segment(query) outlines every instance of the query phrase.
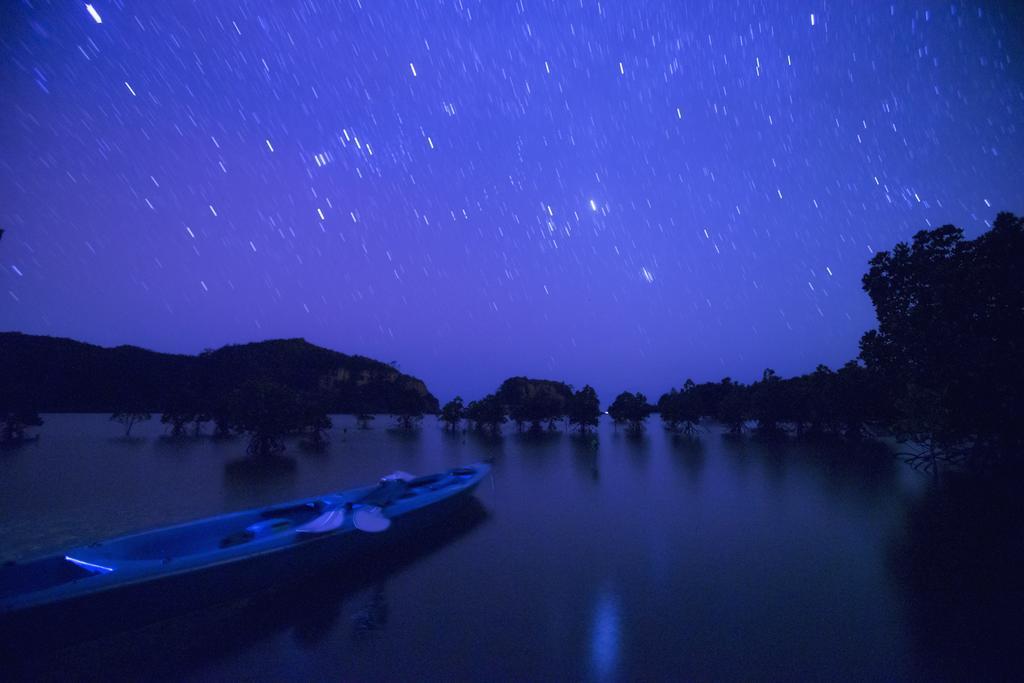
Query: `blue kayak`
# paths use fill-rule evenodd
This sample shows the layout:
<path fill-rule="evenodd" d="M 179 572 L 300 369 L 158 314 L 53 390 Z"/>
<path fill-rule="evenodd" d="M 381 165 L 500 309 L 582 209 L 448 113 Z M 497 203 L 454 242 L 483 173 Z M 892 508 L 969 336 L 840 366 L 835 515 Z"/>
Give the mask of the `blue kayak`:
<path fill-rule="evenodd" d="M 402 474 L 385 477 L 376 485 L 219 516 L 116 538 L 25 562 L 9 562 L 0 567 L 0 629 L 0 639 L 43 633 L 59 635 L 59 641 L 82 639 L 101 632 L 112 623 L 123 628 L 187 609 L 215 604 L 246 593 L 284 585 L 324 567 L 362 559 L 375 548 L 401 542 L 410 534 L 443 523 L 448 512 L 467 498 L 491 468 L 482 463 L 417 478 Z"/>

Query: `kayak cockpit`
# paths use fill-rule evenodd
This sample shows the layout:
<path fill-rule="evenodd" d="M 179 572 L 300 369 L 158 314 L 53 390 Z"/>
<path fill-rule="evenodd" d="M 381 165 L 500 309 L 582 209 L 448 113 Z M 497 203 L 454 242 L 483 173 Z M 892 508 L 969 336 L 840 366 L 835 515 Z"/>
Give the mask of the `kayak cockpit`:
<path fill-rule="evenodd" d="M 288 518 L 272 518 L 258 521 L 241 530 L 237 531 L 222 538 L 219 544 L 220 548 L 225 548 L 246 543 L 259 538 L 282 532 L 295 527 L 293 520 Z"/>
<path fill-rule="evenodd" d="M 127 562 L 166 562 L 185 557 L 204 556 L 258 540 L 264 540 L 283 535 L 320 516 L 323 511 L 336 503 L 331 496 L 290 505 L 221 516 L 202 521 L 133 535 L 89 546 L 76 555 L 77 560 L 99 566 L 115 568 Z"/>

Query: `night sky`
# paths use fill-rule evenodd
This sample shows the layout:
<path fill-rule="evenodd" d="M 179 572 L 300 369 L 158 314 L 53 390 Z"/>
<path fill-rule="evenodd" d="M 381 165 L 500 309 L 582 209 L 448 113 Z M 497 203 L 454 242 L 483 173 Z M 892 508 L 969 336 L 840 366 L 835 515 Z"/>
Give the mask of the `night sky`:
<path fill-rule="evenodd" d="M 786 376 L 851 359 L 875 315 L 859 284 L 871 255 L 924 228 L 954 222 L 974 237 L 1002 210 L 1024 212 L 1024 13 L 1012 2 L 657 2 L 395 1 L 388 0 L 49 2 L 0 2 L 0 271 L 0 329 L 191 353 L 229 343 L 298 336 L 332 349 L 375 357 L 423 378 L 440 398 L 476 398 L 516 373 L 595 385 L 606 404 L 622 389 L 641 390 L 653 398 L 686 378 L 754 380 L 767 365 Z"/>

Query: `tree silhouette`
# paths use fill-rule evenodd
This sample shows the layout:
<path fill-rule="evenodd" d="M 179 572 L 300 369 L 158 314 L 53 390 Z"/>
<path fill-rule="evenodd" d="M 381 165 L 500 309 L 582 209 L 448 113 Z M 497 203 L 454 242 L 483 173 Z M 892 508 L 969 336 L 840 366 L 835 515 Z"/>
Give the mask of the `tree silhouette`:
<path fill-rule="evenodd" d="M 327 412 L 324 400 L 318 396 L 300 395 L 301 429 L 304 434 L 304 442 L 307 447 L 316 450 L 322 449 L 326 446 L 328 439 L 327 432 L 332 428 L 333 423 Z"/>
<path fill-rule="evenodd" d="M 398 426 L 405 431 L 412 431 L 418 426 L 423 417 L 422 402 L 420 396 L 410 390 L 406 389 L 399 392 L 393 402 L 391 414 L 395 419 Z"/>
<path fill-rule="evenodd" d="M 746 426 L 750 413 L 747 388 L 741 384 L 732 382 L 730 378 L 726 378 L 720 383 L 724 390 L 716 409 L 712 416 L 726 426 L 728 432 L 734 435 L 740 434 Z"/>
<path fill-rule="evenodd" d="M 150 420 L 152 416 L 147 412 L 139 412 L 123 411 L 121 412 L 116 412 L 110 417 L 111 421 L 116 421 L 125 426 L 125 436 L 130 436 L 131 431 L 135 424 L 141 422 Z"/>
<path fill-rule="evenodd" d="M 770 436 L 777 436 L 781 431 L 781 423 L 785 417 L 784 413 L 786 409 L 786 393 L 781 379 L 772 368 L 764 369 L 761 380 L 750 386 L 750 403 L 752 418 L 756 420 L 758 432 L 763 435 Z"/>
<path fill-rule="evenodd" d="M 166 408 L 161 415 L 160 422 L 169 426 L 171 436 L 180 436 L 185 434 L 187 424 L 197 420 L 199 413 L 197 409 L 199 400 L 195 392 L 188 388 L 183 387 L 173 393 Z"/>
<path fill-rule="evenodd" d="M 828 367 L 820 363 L 812 374 L 788 381 L 794 386 L 788 393 L 794 399 L 793 403 L 800 411 L 790 420 L 796 424 L 798 436 L 806 431 L 815 436 L 837 432 L 839 423 L 838 386 L 838 376 Z"/>
<path fill-rule="evenodd" d="M 701 418 L 710 418 L 722 423 L 732 435 L 741 433 L 750 419 L 757 419 L 759 434 L 778 437 L 791 429 L 797 437 L 841 437 L 859 440 L 869 424 L 886 421 L 887 400 L 875 377 L 863 366 L 851 360 L 836 372 L 821 364 L 811 373 L 782 380 L 772 369 L 765 370 L 760 381 L 748 387 L 734 382 L 728 377 L 717 383 L 696 384 L 688 379 L 681 390 L 673 389 L 659 398 L 658 410 L 667 429 L 674 432 L 693 430 Z"/>
<path fill-rule="evenodd" d="M 596 391 L 586 384 L 582 389 L 574 393 L 567 407 L 567 414 L 570 425 L 576 427 L 580 433 L 586 433 L 590 427 L 597 427 L 601 413 L 599 400 Z"/>
<path fill-rule="evenodd" d="M 616 425 L 626 423 L 631 433 L 638 434 L 644 430 L 644 423 L 654 409 L 648 403 L 646 397 L 640 392 L 632 393 L 623 391 L 608 408 L 608 412 Z"/>
<path fill-rule="evenodd" d="M 681 392 L 674 389 L 660 397 L 657 406 L 661 418 L 666 428 L 672 432 L 683 432 L 691 434 L 704 413 L 704 406 L 701 398 L 703 393 L 691 379 L 687 379 Z"/>
<path fill-rule="evenodd" d="M 358 428 L 363 430 L 370 429 L 370 422 L 375 419 L 374 415 L 366 413 L 360 413 L 356 415 L 356 419 Z"/>
<path fill-rule="evenodd" d="M 42 426 L 43 422 L 39 414 L 33 411 L 17 410 L 0 412 L 1 421 L 0 428 L 0 443 L 16 443 L 24 440 L 24 433 L 27 428 L 32 427 Z"/>
<path fill-rule="evenodd" d="M 1024 259 L 1024 220 L 1010 213 L 999 213 L 989 231 L 972 240 L 964 240 L 962 230 L 951 225 L 916 233 L 911 244 L 899 243 L 891 250 L 874 255 L 862 283 L 875 308 L 879 328 L 868 332 L 861 338 L 861 359 L 891 397 L 896 410 L 895 428 L 901 437 L 920 447 L 907 455 L 913 463 L 930 469 L 943 462 L 979 467 L 1008 460 L 1020 452 L 1023 437 L 1018 425 L 1022 412 L 1021 388 L 1024 384 L 1024 282 L 1019 271 Z"/>
<path fill-rule="evenodd" d="M 191 422 L 193 426 L 193 436 L 200 436 L 202 433 L 202 426 L 213 418 L 212 412 L 202 409 L 198 409 L 192 415 Z M 207 402 L 205 401 L 200 401 L 200 407 Z"/>
<path fill-rule="evenodd" d="M 444 405 L 441 411 L 440 420 L 445 423 L 446 427 L 449 431 L 454 431 L 458 426 L 463 417 L 464 411 L 463 399 L 459 396 L 456 397 Z"/>
<path fill-rule="evenodd" d="M 514 424 L 517 430 L 521 432 L 524 428 L 529 419 L 528 413 L 528 409 L 524 401 L 521 403 L 515 403 L 507 408 L 507 413 L 509 418 Z"/>
<path fill-rule="evenodd" d="M 219 439 L 229 438 L 235 430 L 230 417 L 229 413 L 218 405 L 218 407 L 212 417 L 214 424 L 213 436 Z M 230 399 L 224 399 L 225 402 Z"/>
<path fill-rule="evenodd" d="M 466 406 L 463 413 L 463 418 L 467 421 L 467 426 L 471 429 L 478 430 L 482 428 L 480 420 L 480 413 L 481 413 L 479 401 L 470 401 Z"/>
<path fill-rule="evenodd" d="M 189 428 L 209 420 L 216 406 L 247 381 L 263 379 L 306 394 L 322 395 L 330 413 L 391 413 L 394 400 L 411 391 L 422 413 L 438 412 L 437 400 L 420 381 L 372 359 L 338 353 L 308 343 L 298 338 L 228 346 L 193 356 L 158 353 L 134 347 L 104 348 L 64 339 L 0 331 L 0 403 L 10 405 L 6 397 L 32 391 L 31 409 L 58 412 L 111 412 L 115 411 L 192 412 L 196 416 Z M 41 368 L 60 368 L 59 372 L 37 372 Z"/>
<path fill-rule="evenodd" d="M 185 433 L 187 424 L 192 421 L 194 413 L 183 409 L 170 409 L 163 412 L 160 420 L 162 424 L 169 425 L 171 436 L 181 436 Z"/>
<path fill-rule="evenodd" d="M 235 430 L 249 435 L 248 453 L 255 457 L 266 457 L 278 455 L 285 450 L 283 439 L 286 435 L 300 433 L 305 430 L 310 433 L 319 432 L 330 427 L 330 421 L 319 402 L 310 400 L 290 388 L 263 380 L 254 380 L 246 383 L 232 394 L 227 401 L 226 414 L 221 417 Z"/>
<path fill-rule="evenodd" d="M 889 412 L 883 391 L 876 379 L 866 368 L 855 361 L 849 361 L 836 372 L 836 394 L 835 399 L 840 429 L 844 437 L 855 440 L 863 437 L 870 422 L 880 422 L 886 419 Z"/>
<path fill-rule="evenodd" d="M 505 408 L 498 396 L 493 394 L 487 396 L 480 401 L 480 411 L 481 421 L 484 427 L 493 433 L 500 433 L 502 425 L 506 422 Z"/>
<path fill-rule="evenodd" d="M 502 424 L 506 422 L 506 414 L 504 404 L 496 394 L 490 394 L 477 401 L 471 401 L 466 410 L 466 419 L 474 423 L 476 429 L 490 432 L 495 434 L 500 433 Z"/>
<path fill-rule="evenodd" d="M 543 423 L 547 422 L 549 427 L 553 427 L 555 422 L 566 414 L 567 407 L 573 395 L 572 389 L 564 383 L 548 380 L 540 380 L 523 377 L 515 377 L 505 380 L 499 388 L 497 396 L 520 431 L 528 422 L 533 430 L 540 430 Z"/>

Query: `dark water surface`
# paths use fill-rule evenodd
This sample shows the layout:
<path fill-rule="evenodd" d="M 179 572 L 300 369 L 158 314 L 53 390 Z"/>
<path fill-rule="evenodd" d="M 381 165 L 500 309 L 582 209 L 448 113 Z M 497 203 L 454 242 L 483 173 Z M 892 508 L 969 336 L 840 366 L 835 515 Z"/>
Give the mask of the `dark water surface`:
<path fill-rule="evenodd" d="M 166 439 L 156 418 L 124 440 L 104 415 L 48 415 L 39 441 L 0 453 L 0 559 L 23 557 L 137 530 L 369 483 L 392 470 L 427 473 L 480 460 L 493 459 L 493 474 L 478 489 L 479 503 L 419 542 L 300 583 L 54 653 L 32 676 L 196 680 L 655 679 L 932 679 L 943 666 L 935 650 L 946 646 L 919 615 L 921 598 L 900 580 L 893 555 L 906 525 L 904 519 L 929 482 L 891 457 L 861 451 L 729 439 L 712 427 L 695 440 L 668 435 L 654 420 L 642 438 L 631 438 L 602 423 L 598 436 L 508 433 L 498 440 L 443 432 L 430 417 L 415 435 L 389 431 L 384 417 L 370 431 L 356 430 L 350 417 L 336 417 L 329 450 L 312 454 L 290 445 L 296 468 L 264 476 L 226 464 L 244 454 L 245 440 Z"/>

